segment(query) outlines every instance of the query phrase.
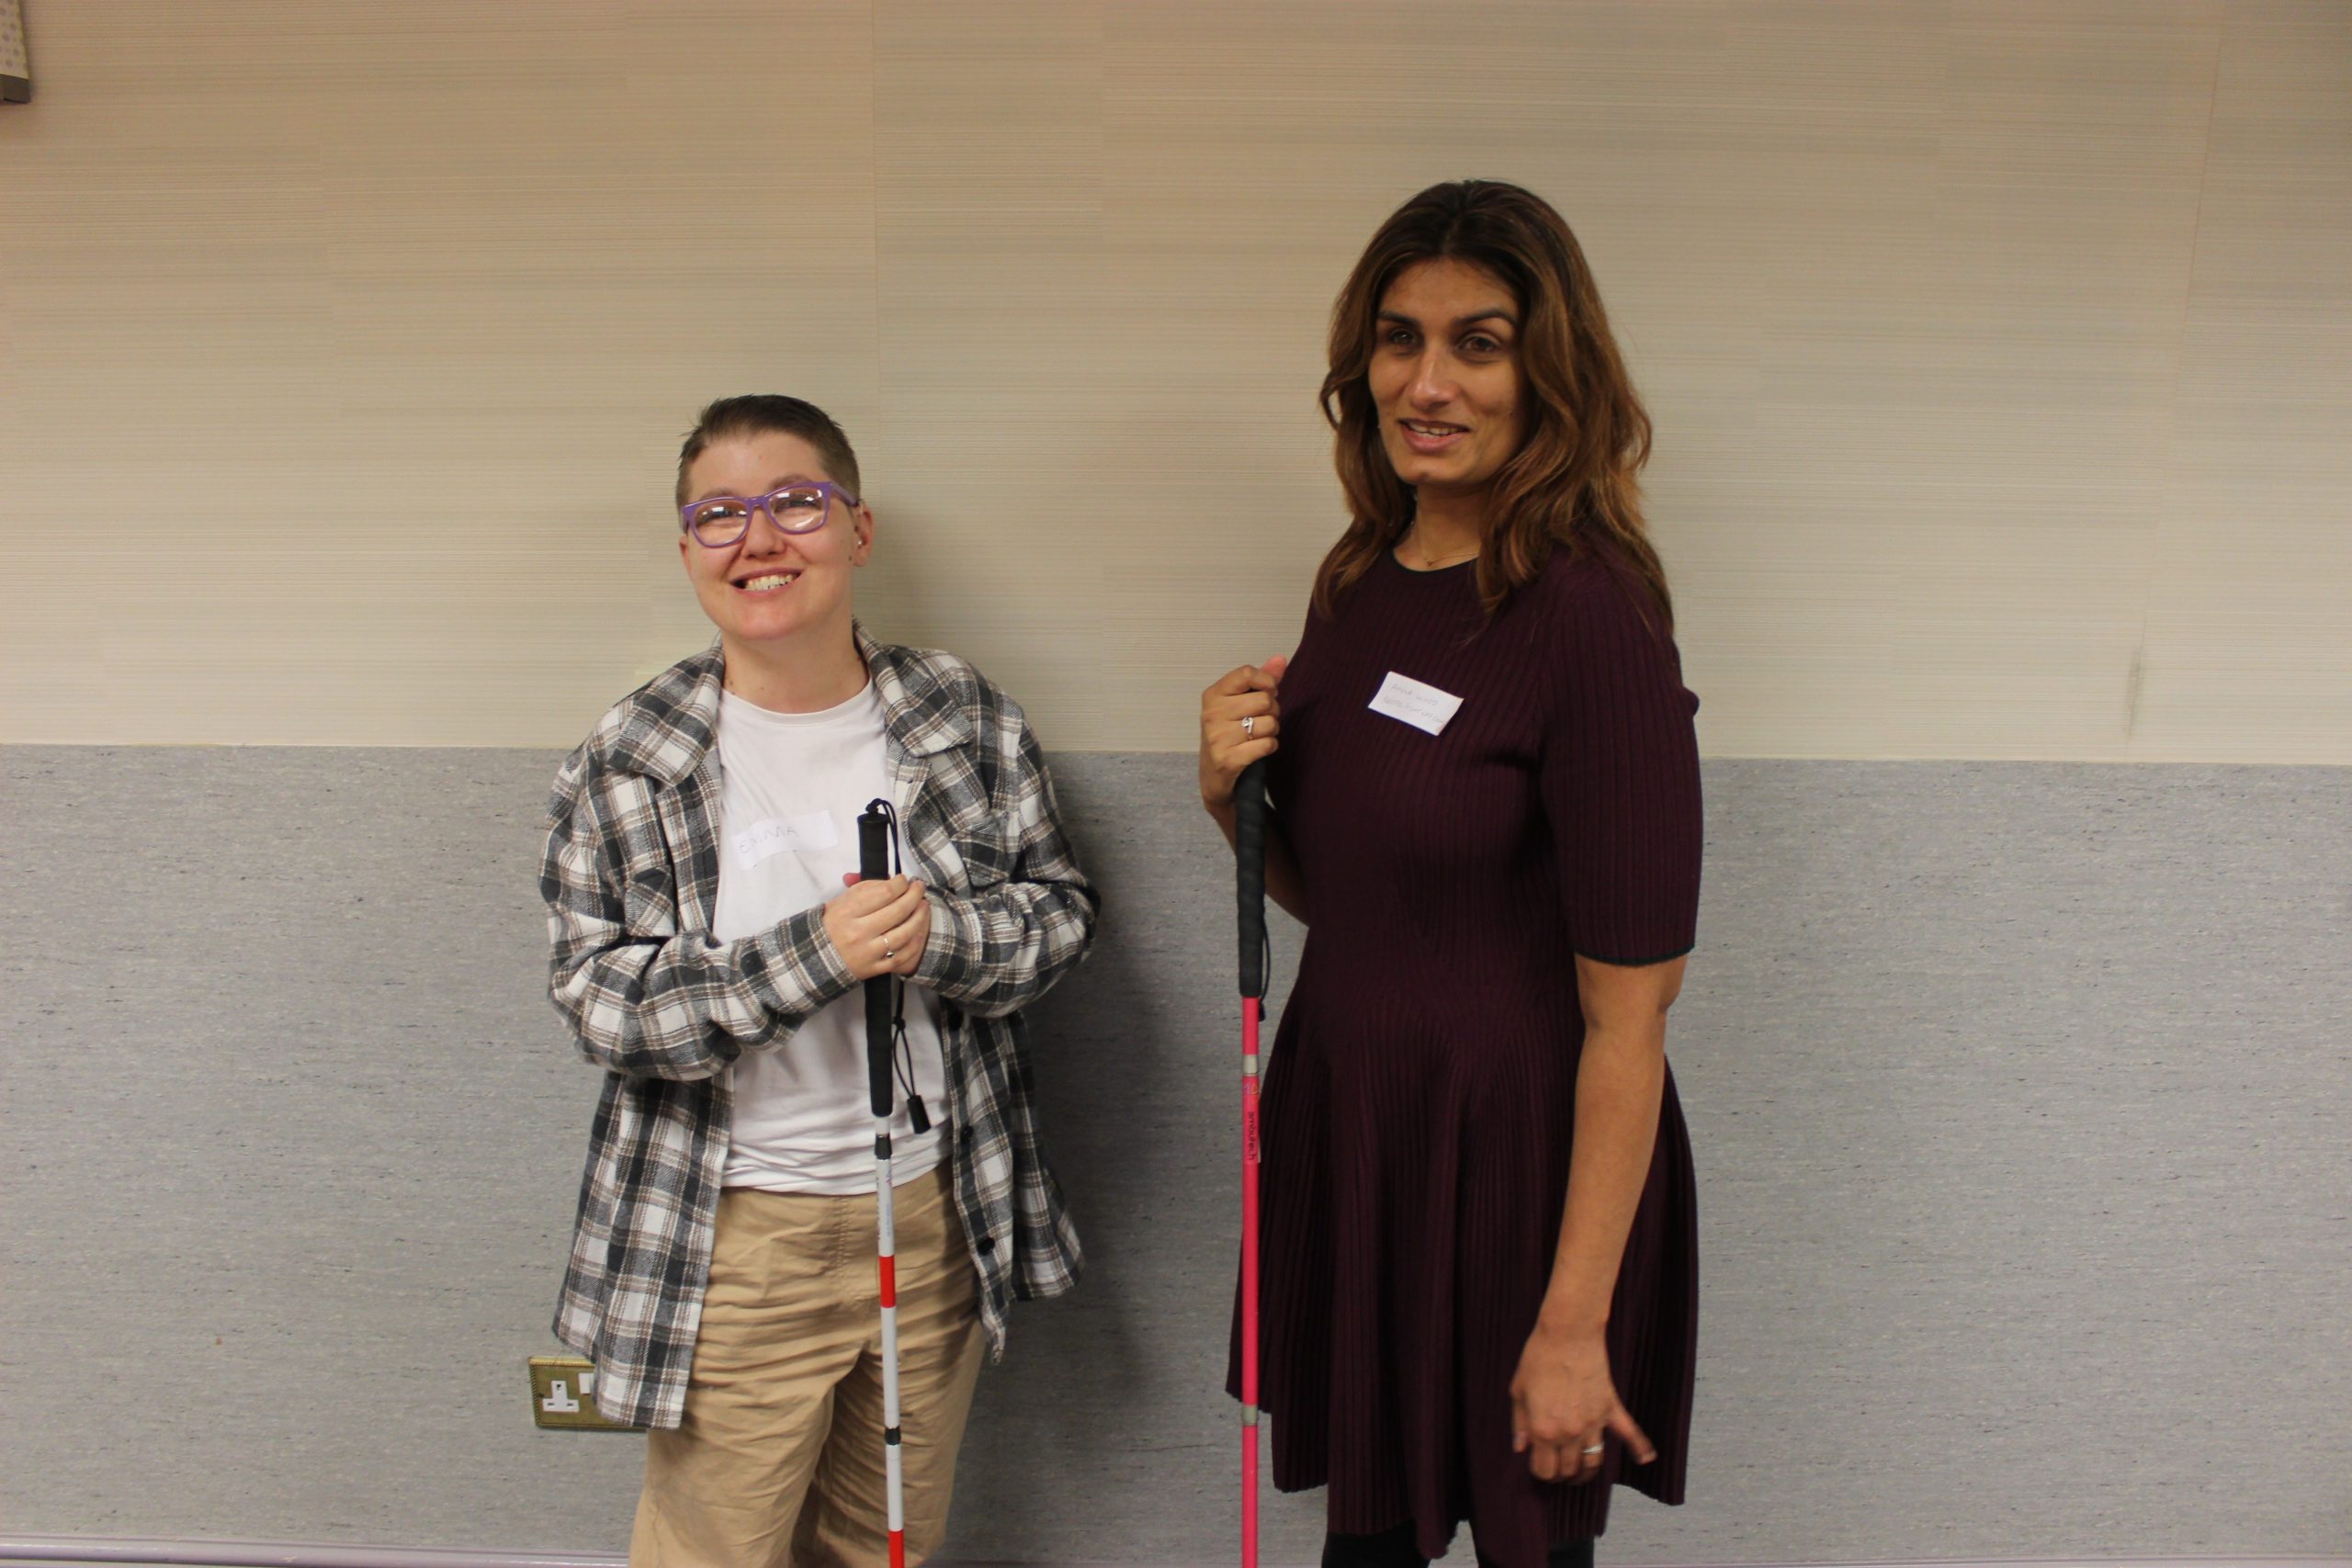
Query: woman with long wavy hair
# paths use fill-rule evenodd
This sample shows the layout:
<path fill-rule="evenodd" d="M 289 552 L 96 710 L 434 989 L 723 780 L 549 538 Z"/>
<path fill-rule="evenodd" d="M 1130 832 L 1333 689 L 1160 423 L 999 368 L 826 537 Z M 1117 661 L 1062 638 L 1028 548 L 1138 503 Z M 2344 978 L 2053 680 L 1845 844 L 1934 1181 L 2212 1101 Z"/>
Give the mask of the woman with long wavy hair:
<path fill-rule="evenodd" d="M 1308 931 L 1263 1088 L 1262 1385 L 1278 1487 L 1329 1486 L 1326 1568 L 1409 1568 L 1439 1556 L 1466 1520 L 1482 1562 L 1518 1568 L 1589 1562 L 1615 1485 L 1682 1501 L 1696 1337 L 1696 1233 L 1692 1160 L 1663 1043 L 1694 935 L 1702 833 L 1693 695 L 1682 685 L 1665 576 L 1645 530 L 1637 479 L 1651 437 L 1578 245 L 1555 209 L 1517 186 L 1473 180 L 1433 186 L 1408 201 L 1376 232 L 1335 303 L 1323 397 L 1351 521 L 1323 563 L 1296 654 L 1230 671 L 1203 694 L 1200 768 L 1204 804 L 1231 840 L 1234 780 L 1251 761 L 1271 756 L 1268 890 Z"/>

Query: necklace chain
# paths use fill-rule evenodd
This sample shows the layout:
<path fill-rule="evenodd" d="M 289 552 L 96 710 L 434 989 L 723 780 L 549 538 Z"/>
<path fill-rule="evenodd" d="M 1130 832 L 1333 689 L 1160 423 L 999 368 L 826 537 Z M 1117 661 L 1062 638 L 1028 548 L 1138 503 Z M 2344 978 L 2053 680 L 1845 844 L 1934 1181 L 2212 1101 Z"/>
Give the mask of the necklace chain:
<path fill-rule="evenodd" d="M 1480 554 L 1482 547 L 1475 547 L 1467 550 L 1454 552 L 1443 557 L 1432 557 L 1418 541 L 1418 526 L 1408 530 L 1406 543 L 1414 554 L 1419 558 L 1424 570 L 1434 570 L 1443 565 L 1468 559 Z"/>

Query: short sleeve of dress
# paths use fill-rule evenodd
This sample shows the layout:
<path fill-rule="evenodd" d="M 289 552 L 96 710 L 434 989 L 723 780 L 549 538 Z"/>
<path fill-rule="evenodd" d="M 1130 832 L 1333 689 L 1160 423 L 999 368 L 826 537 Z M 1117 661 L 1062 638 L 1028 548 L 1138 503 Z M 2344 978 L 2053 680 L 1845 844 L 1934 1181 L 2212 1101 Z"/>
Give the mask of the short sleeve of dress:
<path fill-rule="evenodd" d="M 1572 566 L 1552 609 L 1553 698 L 1543 747 L 1541 791 L 1552 830 L 1570 944 L 1580 956 L 1612 964 L 1640 966 L 1680 957 L 1694 946 L 1702 841 L 1700 773 L 1694 723 L 1698 699 L 1683 685 L 1676 646 L 1643 613 L 1639 582 L 1589 558 Z"/>

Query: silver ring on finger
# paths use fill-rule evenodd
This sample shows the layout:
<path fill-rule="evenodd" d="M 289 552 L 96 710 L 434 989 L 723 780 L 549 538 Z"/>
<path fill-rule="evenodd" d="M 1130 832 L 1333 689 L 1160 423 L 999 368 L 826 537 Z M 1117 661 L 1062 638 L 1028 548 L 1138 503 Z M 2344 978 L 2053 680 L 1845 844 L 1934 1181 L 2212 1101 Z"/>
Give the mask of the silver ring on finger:
<path fill-rule="evenodd" d="M 1245 739 L 1254 738 L 1255 716 L 1242 717 L 1240 722 L 1245 735 Z"/>
<path fill-rule="evenodd" d="M 1602 1454 L 1605 1450 L 1605 1444 L 1595 1444 L 1582 1449 L 1581 1452 L 1588 1457 Z"/>
<path fill-rule="evenodd" d="M 883 957 L 888 961 L 895 958 L 895 949 L 886 945 L 883 951 Z"/>

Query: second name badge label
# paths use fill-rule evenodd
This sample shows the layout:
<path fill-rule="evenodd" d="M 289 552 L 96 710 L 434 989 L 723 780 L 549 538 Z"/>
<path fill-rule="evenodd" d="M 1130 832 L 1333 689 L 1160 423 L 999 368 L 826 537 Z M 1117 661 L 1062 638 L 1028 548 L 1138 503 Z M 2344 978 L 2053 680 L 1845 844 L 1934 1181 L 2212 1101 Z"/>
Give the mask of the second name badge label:
<path fill-rule="evenodd" d="M 841 839 L 831 812 L 820 811 L 795 817 L 763 818 L 732 837 L 739 865 L 747 872 L 775 854 L 789 852 L 805 853 L 833 849 Z"/>
<path fill-rule="evenodd" d="M 1369 705 L 1371 710 L 1438 736 L 1462 705 L 1464 698 L 1397 672 L 1390 671 Z"/>

